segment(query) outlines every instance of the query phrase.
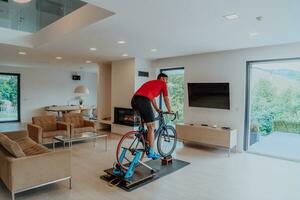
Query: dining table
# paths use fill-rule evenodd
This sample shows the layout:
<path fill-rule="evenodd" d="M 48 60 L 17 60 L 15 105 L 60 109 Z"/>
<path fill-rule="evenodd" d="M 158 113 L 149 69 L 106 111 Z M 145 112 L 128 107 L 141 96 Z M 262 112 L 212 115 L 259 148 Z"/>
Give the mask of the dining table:
<path fill-rule="evenodd" d="M 47 111 L 53 112 L 57 112 L 59 118 L 60 118 L 64 115 L 62 114 L 66 114 L 70 112 L 74 112 L 78 111 L 80 114 L 83 111 L 92 109 L 96 108 L 94 106 L 78 105 L 60 105 L 62 106 L 56 105 L 52 105 L 54 106 L 48 106 L 44 109 Z"/>

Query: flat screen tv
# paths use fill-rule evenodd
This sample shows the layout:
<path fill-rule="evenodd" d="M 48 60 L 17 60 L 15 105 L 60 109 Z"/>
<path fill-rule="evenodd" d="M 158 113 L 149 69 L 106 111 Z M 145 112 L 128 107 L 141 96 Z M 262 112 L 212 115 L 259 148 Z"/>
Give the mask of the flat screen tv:
<path fill-rule="evenodd" d="M 226 109 L 230 110 L 230 97 L 229 93 L 230 89 L 229 87 L 229 83 L 188 83 L 188 94 L 189 106 L 192 107 L 204 107 L 209 108 Z"/>

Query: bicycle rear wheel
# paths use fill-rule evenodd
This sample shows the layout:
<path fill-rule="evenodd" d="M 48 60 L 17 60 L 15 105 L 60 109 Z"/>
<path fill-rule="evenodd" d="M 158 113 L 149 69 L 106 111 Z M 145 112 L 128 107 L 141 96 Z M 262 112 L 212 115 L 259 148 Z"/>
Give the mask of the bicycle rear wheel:
<path fill-rule="evenodd" d="M 172 155 L 176 147 L 177 141 L 177 136 L 176 131 L 173 126 L 167 125 L 166 127 L 162 128 L 163 129 L 159 132 L 157 142 L 157 148 L 159 153 L 162 157 L 166 157 Z"/>
<path fill-rule="evenodd" d="M 123 170 L 127 171 L 128 169 L 128 167 L 133 159 L 136 153 L 136 151 L 142 151 L 142 155 L 140 159 L 141 161 L 144 157 L 145 153 L 145 141 L 144 137 L 142 133 L 138 131 L 133 131 L 126 133 L 121 139 L 118 144 L 116 153 L 116 157 L 117 163 Z M 122 161 L 120 158 L 120 157 L 123 151 L 127 151 L 126 152 Z"/>

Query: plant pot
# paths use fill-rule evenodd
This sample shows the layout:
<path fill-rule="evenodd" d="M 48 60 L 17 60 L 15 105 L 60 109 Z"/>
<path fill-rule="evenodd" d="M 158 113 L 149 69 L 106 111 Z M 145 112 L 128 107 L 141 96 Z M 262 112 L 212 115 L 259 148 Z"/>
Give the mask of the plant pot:
<path fill-rule="evenodd" d="M 250 135 L 250 145 L 254 144 L 258 142 L 259 142 L 260 138 L 260 134 L 256 132 L 251 132 Z"/>

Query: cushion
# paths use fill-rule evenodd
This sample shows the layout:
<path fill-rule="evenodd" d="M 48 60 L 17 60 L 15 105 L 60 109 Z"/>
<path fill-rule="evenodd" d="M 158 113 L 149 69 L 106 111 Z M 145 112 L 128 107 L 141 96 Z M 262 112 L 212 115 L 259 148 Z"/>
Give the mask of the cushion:
<path fill-rule="evenodd" d="M 51 138 L 57 136 L 67 136 L 67 131 L 61 130 L 57 130 L 59 131 L 51 131 L 43 132 L 43 138 Z"/>
<path fill-rule="evenodd" d="M 34 117 L 32 118 L 33 124 L 35 124 L 41 127 L 42 127 L 43 131 L 53 131 L 57 130 L 57 124 L 56 117 L 51 115 L 52 116 L 46 116 Z"/>
<path fill-rule="evenodd" d="M 81 114 L 77 114 L 71 113 L 73 114 L 66 114 L 64 117 L 64 121 L 67 123 L 73 124 L 75 128 L 84 127 L 84 120 Z"/>
<path fill-rule="evenodd" d="M 17 158 L 23 157 L 26 156 L 22 149 L 21 148 L 18 144 L 18 143 L 10 139 L 5 135 L 4 134 L 0 134 L 0 143 L 5 150 L 7 151 L 13 156 Z"/>
<path fill-rule="evenodd" d="M 16 141 L 18 144 L 22 149 L 26 156 L 38 155 L 41 154 L 50 152 L 51 151 L 42 145 L 38 144 L 32 140 L 28 137 L 25 138 L 23 138 Z"/>

